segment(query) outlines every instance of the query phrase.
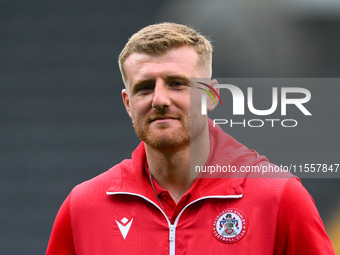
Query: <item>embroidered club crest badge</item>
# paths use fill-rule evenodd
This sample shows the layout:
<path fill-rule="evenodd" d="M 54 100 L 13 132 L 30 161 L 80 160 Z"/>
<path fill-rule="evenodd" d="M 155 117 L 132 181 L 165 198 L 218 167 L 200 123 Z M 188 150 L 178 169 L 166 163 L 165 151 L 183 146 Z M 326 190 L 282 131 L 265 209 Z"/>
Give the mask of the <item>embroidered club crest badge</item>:
<path fill-rule="evenodd" d="M 212 231 L 215 238 L 220 241 L 226 243 L 233 243 L 238 241 L 243 238 L 246 233 L 247 229 L 247 223 L 246 219 L 244 215 L 240 210 L 234 209 L 226 209 L 217 216 L 214 221 Z"/>

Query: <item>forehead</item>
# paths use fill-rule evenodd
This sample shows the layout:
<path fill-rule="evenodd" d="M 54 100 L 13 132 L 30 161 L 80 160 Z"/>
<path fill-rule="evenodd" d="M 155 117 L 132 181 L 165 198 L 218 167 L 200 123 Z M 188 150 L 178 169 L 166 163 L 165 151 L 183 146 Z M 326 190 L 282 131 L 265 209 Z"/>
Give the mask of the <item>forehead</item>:
<path fill-rule="evenodd" d="M 156 55 L 152 55 L 144 53 L 132 53 L 126 60 L 124 64 L 126 76 L 126 80 L 127 84 L 134 84 L 137 80 L 146 78 L 151 79 L 158 77 L 169 75 L 174 75 L 179 74 L 188 76 L 190 78 L 195 78 L 194 76 L 199 74 L 198 55 L 194 47 L 190 46 L 182 46 L 177 48 L 169 50 L 163 54 Z"/>

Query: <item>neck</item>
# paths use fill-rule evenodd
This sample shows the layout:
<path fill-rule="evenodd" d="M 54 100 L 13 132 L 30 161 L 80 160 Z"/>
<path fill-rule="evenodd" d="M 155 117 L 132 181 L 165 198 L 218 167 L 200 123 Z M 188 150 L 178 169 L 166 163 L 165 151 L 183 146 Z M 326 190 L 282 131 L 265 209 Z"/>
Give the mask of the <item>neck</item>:
<path fill-rule="evenodd" d="M 210 145 L 208 128 L 202 138 L 191 141 L 190 145 L 184 147 L 176 151 L 168 152 L 162 152 L 146 144 L 145 143 L 146 154 L 149 170 L 154 178 L 161 187 L 169 191 L 175 202 L 178 203 L 181 197 L 189 190 L 199 173 L 191 174 L 190 176 L 190 164 L 191 167 L 204 165 L 208 158 L 210 151 Z M 196 156 L 191 158 L 190 159 L 190 154 Z"/>

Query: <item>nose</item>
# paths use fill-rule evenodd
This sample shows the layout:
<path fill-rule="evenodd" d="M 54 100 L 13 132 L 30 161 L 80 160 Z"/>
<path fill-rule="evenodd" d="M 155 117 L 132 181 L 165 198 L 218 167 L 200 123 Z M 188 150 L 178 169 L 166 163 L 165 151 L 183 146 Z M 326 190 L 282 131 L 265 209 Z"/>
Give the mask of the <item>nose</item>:
<path fill-rule="evenodd" d="M 170 106 L 171 104 L 171 102 L 168 88 L 167 88 L 165 83 L 160 81 L 161 82 L 157 82 L 154 89 L 154 94 L 152 102 L 152 107 L 153 107 L 159 110 L 162 110 Z"/>

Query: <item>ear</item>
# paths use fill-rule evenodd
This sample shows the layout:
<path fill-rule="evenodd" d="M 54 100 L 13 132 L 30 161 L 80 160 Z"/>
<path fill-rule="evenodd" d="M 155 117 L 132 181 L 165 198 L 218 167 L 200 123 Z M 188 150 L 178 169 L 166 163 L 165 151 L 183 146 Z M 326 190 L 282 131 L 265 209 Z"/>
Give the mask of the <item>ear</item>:
<path fill-rule="evenodd" d="M 126 110 L 131 118 L 131 113 L 130 102 L 128 93 L 126 89 L 123 89 L 121 93 L 122 93 L 122 96 L 123 100 Z"/>
<path fill-rule="evenodd" d="M 219 88 L 215 88 L 215 85 L 219 84 L 217 83 L 219 82 L 215 79 L 209 82 L 209 85 L 214 88 L 214 91 L 210 90 L 209 90 L 212 96 L 214 97 L 215 101 L 210 97 L 208 97 L 207 104 L 207 110 L 210 111 L 214 110 L 214 109 L 217 105 L 219 101 L 219 99 L 216 93 L 219 95 Z"/>

